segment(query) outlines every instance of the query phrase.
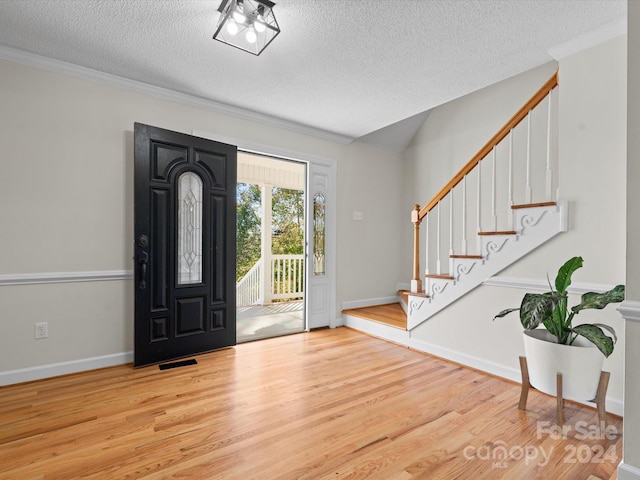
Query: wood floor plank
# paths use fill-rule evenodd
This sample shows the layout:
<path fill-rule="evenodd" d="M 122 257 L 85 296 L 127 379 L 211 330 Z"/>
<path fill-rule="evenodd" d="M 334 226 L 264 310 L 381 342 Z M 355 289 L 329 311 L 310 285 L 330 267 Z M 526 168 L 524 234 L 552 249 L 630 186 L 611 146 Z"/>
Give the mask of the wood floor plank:
<path fill-rule="evenodd" d="M 518 410 L 519 385 L 341 327 L 255 342 L 199 356 L 197 365 L 161 371 L 156 367 L 134 369 L 127 365 L 19 385 L 0 387 L 0 478 L 15 479 L 234 479 L 305 480 L 330 479 L 446 479 L 583 478 L 612 479 L 621 457 L 622 419 L 608 415 L 609 426 L 617 432 L 610 438 L 579 439 L 579 426 L 597 427 L 597 411 L 568 402 L 565 408 L 567 436 L 554 436 L 548 433 L 555 420 L 555 399 L 532 390 L 526 411 Z M 538 458 L 517 457 L 522 452 L 537 453 Z"/>

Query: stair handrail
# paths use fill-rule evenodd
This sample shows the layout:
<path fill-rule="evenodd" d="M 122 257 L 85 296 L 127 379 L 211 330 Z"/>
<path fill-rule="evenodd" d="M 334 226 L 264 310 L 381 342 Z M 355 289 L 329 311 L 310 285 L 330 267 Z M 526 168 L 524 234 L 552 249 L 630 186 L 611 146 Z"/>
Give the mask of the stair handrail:
<path fill-rule="evenodd" d="M 420 221 L 441 201 L 447 196 L 450 191 L 462 181 L 462 179 L 474 169 L 482 159 L 486 157 L 492 150 L 497 145 L 508 135 L 510 131 L 514 128 L 527 117 L 528 113 L 541 103 L 547 96 L 559 83 L 558 71 L 556 71 L 545 83 L 505 124 L 461 169 L 434 197 L 419 210 L 417 219 Z"/>

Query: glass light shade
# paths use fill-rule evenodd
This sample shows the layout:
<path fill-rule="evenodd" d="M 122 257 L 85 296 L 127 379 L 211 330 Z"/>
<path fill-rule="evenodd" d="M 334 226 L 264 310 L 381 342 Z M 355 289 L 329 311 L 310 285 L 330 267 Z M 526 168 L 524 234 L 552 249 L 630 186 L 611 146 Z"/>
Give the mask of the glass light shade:
<path fill-rule="evenodd" d="M 252 28 L 251 27 L 247 29 L 246 34 L 246 39 L 248 42 L 253 44 L 254 43 L 257 41 L 257 36 L 256 31 Z"/>
<path fill-rule="evenodd" d="M 256 55 L 260 54 L 281 31 L 272 10 L 275 4 L 269 0 L 223 0 L 218 10 L 220 14 L 213 38 L 219 41 Z"/>
<path fill-rule="evenodd" d="M 266 26 L 264 24 L 264 19 L 260 14 L 254 23 L 254 27 L 256 31 L 261 33 L 265 31 L 266 30 Z"/>
<path fill-rule="evenodd" d="M 234 22 L 231 18 L 227 23 L 226 25 L 226 29 L 228 33 L 232 35 L 236 35 L 238 32 L 238 26 L 235 21 Z"/>

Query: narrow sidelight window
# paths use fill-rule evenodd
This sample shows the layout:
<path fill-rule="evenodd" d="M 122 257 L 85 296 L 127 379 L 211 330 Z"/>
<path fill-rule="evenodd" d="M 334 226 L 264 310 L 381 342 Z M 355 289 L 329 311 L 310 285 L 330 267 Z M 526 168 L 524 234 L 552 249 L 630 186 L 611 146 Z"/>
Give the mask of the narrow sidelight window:
<path fill-rule="evenodd" d="M 319 193 L 314 195 L 313 200 L 314 204 L 313 215 L 313 272 L 314 276 L 321 276 L 325 275 L 325 196 Z"/>
<path fill-rule="evenodd" d="M 185 172 L 178 179 L 178 212 L 177 285 L 202 283 L 203 279 L 202 264 L 202 253 L 203 237 L 202 227 L 203 213 L 202 209 L 203 193 L 203 184 L 201 178 L 193 172 Z"/>

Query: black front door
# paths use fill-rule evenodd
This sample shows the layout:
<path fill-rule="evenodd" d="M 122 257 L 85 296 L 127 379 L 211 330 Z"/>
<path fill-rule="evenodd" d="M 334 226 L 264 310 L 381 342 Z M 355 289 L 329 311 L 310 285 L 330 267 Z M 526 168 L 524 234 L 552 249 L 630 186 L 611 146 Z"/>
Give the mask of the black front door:
<path fill-rule="evenodd" d="M 135 276 L 135 334 L 134 365 L 140 366 L 209 351 L 236 344 L 235 299 L 236 147 L 184 134 L 136 123 L 134 164 L 135 201 Z"/>

